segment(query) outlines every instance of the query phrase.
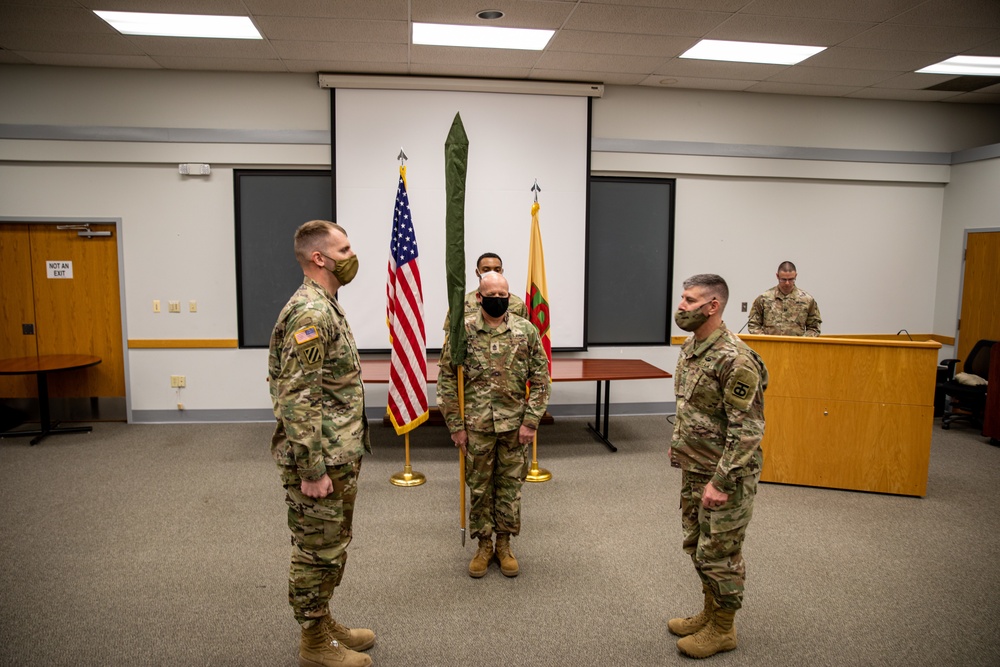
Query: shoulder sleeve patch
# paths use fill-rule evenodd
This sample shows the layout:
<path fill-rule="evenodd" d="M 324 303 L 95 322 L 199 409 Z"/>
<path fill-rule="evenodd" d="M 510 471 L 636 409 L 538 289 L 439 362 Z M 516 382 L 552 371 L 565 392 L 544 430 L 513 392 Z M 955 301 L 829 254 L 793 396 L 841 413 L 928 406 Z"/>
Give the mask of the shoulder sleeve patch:
<path fill-rule="evenodd" d="M 294 337 L 298 345 L 302 345 L 318 338 L 319 336 L 317 329 L 315 326 L 310 325 L 299 329 L 294 333 Z"/>
<path fill-rule="evenodd" d="M 752 370 L 743 365 L 735 370 L 727 385 L 724 398 L 725 402 L 740 410 L 746 411 L 750 406 L 759 388 L 759 376 Z"/>

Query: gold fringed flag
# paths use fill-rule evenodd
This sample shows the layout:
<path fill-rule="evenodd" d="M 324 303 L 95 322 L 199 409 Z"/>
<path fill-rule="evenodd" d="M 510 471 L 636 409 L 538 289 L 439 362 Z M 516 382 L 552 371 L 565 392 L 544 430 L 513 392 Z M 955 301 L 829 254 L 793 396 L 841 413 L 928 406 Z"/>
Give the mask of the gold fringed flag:
<path fill-rule="evenodd" d="M 548 361 L 550 375 L 551 373 L 552 359 L 549 306 L 547 284 L 544 263 L 544 255 L 538 218 L 539 204 L 536 200 L 532 205 L 531 212 L 532 219 L 529 249 L 529 265 L 527 282 L 526 303 L 530 321 L 537 327 Z"/>

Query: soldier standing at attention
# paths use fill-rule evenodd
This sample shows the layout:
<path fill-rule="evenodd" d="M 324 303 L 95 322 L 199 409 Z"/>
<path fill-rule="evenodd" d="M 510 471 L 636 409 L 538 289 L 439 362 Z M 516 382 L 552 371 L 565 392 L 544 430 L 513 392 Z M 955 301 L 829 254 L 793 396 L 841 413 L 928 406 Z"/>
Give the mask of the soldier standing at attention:
<path fill-rule="evenodd" d="M 492 272 L 503 274 L 502 260 L 496 253 L 486 252 L 478 258 L 476 268 L 476 276 L 481 281 L 483 276 Z M 478 289 L 466 293 L 464 305 L 464 313 L 465 317 L 476 314 L 480 309 L 477 295 Z M 523 318 L 528 319 L 527 309 L 524 301 L 516 295 L 510 294 L 508 311 Z M 445 331 L 449 331 L 449 320 L 447 315 L 443 326 Z"/>
<path fill-rule="evenodd" d="M 672 465 L 682 469 L 681 502 L 683 549 L 691 557 L 702 584 L 704 607 L 695 617 L 669 619 L 668 630 L 681 638 L 677 643 L 678 649 L 690 657 L 701 658 L 737 648 L 734 615 L 742 605 L 746 569 L 741 552 L 763 462 L 760 444 L 764 431 L 764 392 L 769 378 L 762 359 L 725 326 L 721 318 L 730 294 L 725 280 L 715 274 L 699 274 L 687 279 L 675 319 L 679 328 L 693 333 L 682 346 L 675 376 L 677 411 L 669 454 Z"/>
<path fill-rule="evenodd" d="M 821 315 L 815 299 L 808 293 L 796 287 L 797 270 L 794 264 L 788 260 L 780 264 L 777 271 L 778 285 L 757 297 L 753 304 L 748 322 L 748 331 L 752 334 L 781 335 L 814 337 L 820 335 Z"/>
<path fill-rule="evenodd" d="M 334 223 L 317 220 L 304 223 L 294 234 L 294 251 L 305 276 L 302 284 L 281 311 L 272 334 L 268 361 L 270 392 L 277 423 L 271 445 L 285 491 L 292 548 L 289 582 L 289 601 L 302 632 L 298 660 L 300 667 L 366 667 L 372 663 L 370 657 L 358 652 L 373 646 L 376 637 L 370 629 L 348 629 L 329 616 L 328 602 L 342 578 L 352 534 L 352 522 L 361 458 L 370 448 L 359 356 L 345 314 L 335 297 L 339 288 L 349 283 L 357 273 L 358 262 L 344 229 Z"/>
<path fill-rule="evenodd" d="M 466 459 L 466 482 L 470 488 L 471 504 L 469 521 L 472 537 L 478 537 L 479 547 L 469 566 L 469 575 L 475 578 L 484 576 L 495 555 L 505 576 L 513 577 L 519 574 L 519 565 L 511 549 L 510 538 L 519 534 L 521 490 L 529 467 L 528 446 L 532 441 L 549 400 L 550 382 L 546 355 L 537 330 L 529 321 L 508 311 L 509 295 L 507 280 L 498 272 L 487 272 L 481 278 L 477 299 L 481 309 L 466 318 L 467 354 L 464 364 L 465 423 L 459 412 L 457 370 L 451 363 L 450 341 L 446 340 L 441 354 L 437 393 L 439 405 L 455 443 Z M 495 552 L 492 538 L 494 533 L 496 537 Z"/>

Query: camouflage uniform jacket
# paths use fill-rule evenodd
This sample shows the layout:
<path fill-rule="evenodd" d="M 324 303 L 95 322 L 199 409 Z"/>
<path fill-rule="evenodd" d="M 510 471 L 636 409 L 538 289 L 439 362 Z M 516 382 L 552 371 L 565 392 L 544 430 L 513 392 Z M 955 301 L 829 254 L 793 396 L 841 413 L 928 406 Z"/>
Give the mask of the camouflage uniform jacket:
<path fill-rule="evenodd" d="M 270 392 L 277 422 L 271 445 L 271 451 L 285 478 L 285 483 L 294 483 L 298 480 L 316 481 L 326 473 L 327 467 L 356 461 L 370 448 L 360 361 L 353 336 L 341 306 L 319 283 L 307 277 L 282 310 L 273 331 L 270 343 L 268 365 Z"/>
<path fill-rule="evenodd" d="M 466 318 L 474 315 L 480 311 L 481 307 L 476 296 L 478 290 L 474 290 L 466 294 L 464 304 L 464 315 Z M 511 292 L 509 301 L 508 312 L 515 314 L 528 320 L 527 309 L 524 300 L 512 293 Z M 446 314 L 443 330 L 449 331 L 449 316 Z"/>
<path fill-rule="evenodd" d="M 776 286 L 757 297 L 754 302 L 748 322 L 748 332 L 754 334 L 804 336 L 820 336 L 821 315 L 816 300 L 810 295 L 797 287 L 786 296 Z"/>
<path fill-rule="evenodd" d="M 688 471 L 711 476 L 713 485 L 721 492 L 733 494 L 740 478 L 759 473 L 763 462 L 763 455 L 759 445 L 764 433 L 764 407 L 763 394 L 768 382 L 767 369 L 758 355 L 723 325 L 701 342 L 690 336 L 682 346 L 675 376 L 677 411 L 671 444 L 673 463 Z"/>
<path fill-rule="evenodd" d="M 518 429 L 522 424 L 536 429 L 547 407 L 550 394 L 550 380 L 546 355 L 536 327 L 524 318 L 508 313 L 502 323 L 494 329 L 485 323 L 481 310 L 466 318 L 467 352 L 464 366 L 465 421 L 463 425 L 459 412 L 457 371 L 451 360 L 450 341 L 446 340 L 440 358 L 437 392 L 439 407 L 452 433 L 465 429 L 488 433 L 501 433 Z M 526 385 L 531 382 L 530 393 L 526 399 Z"/>

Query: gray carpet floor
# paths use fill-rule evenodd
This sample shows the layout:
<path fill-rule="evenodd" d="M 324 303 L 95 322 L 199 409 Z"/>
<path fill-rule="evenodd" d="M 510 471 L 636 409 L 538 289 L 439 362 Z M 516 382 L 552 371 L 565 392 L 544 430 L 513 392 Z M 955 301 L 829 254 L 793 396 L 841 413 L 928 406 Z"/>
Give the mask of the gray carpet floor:
<path fill-rule="evenodd" d="M 294 665 L 298 633 L 285 598 L 289 547 L 282 491 L 268 451 L 270 424 L 140 425 L 102 423 L 90 434 L 52 437 L 33 448 L 23 439 L 0 440 L 0 665 Z M 364 460 L 347 574 L 333 601 L 334 614 L 345 624 L 371 626 L 379 637 L 370 653 L 376 665 L 580 666 L 689 664 L 665 629 L 665 619 L 697 610 L 701 594 L 691 563 L 679 548 L 679 472 L 669 467 L 665 451 L 671 428 L 662 417 L 613 417 L 610 433 L 621 451 L 612 454 L 585 431 L 585 420 L 563 419 L 542 429 L 538 463 L 553 473 L 552 481 L 524 486 L 523 533 L 513 543 L 523 571 L 517 579 L 504 578 L 494 564 L 484 579 L 471 580 L 465 572 L 476 543 L 460 544 L 457 457 L 442 427 L 422 427 L 412 436 L 412 466 L 429 480 L 421 487 L 395 488 L 388 478 L 403 467 L 402 441 L 388 428 L 374 426 L 374 453 Z M 761 487 L 744 551 L 749 569 L 745 606 L 737 617 L 740 647 L 709 660 L 714 665 L 1000 665 L 1000 451 L 972 430 L 943 431 L 935 425 L 927 498 L 922 499 L 768 484 Z"/>

